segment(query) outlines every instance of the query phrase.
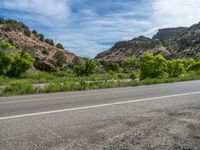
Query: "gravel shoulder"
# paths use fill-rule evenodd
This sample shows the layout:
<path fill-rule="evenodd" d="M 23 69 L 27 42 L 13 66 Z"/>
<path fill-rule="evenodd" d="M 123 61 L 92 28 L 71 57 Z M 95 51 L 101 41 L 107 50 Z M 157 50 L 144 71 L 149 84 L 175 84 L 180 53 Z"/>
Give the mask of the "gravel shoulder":
<path fill-rule="evenodd" d="M 121 118 L 114 119 L 110 121 L 104 121 L 92 124 L 90 124 L 90 127 L 82 125 L 79 126 L 79 132 L 70 139 L 66 137 L 64 143 L 66 144 L 61 143 L 51 148 L 52 150 L 57 149 L 57 150 L 68 149 L 78 149 L 76 150 L 84 149 L 91 150 L 95 149 L 104 150 L 139 150 L 144 149 L 167 150 L 171 149 L 192 150 L 200 150 L 200 104 L 192 104 L 190 105 L 184 106 L 165 109 L 163 110 L 156 110 L 146 113 L 129 117 L 125 119 Z"/>

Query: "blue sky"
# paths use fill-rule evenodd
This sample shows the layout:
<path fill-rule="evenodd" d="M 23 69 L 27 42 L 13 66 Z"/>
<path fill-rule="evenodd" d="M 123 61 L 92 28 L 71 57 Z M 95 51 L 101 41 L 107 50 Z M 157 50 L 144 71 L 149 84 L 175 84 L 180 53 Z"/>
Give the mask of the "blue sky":
<path fill-rule="evenodd" d="M 150 37 L 156 32 L 158 28 L 181 26 L 189 26 L 200 21 L 200 0 L 186 0 L 188 1 L 180 0 L 0 0 L 0 17 L 16 19 L 23 22 L 33 29 L 35 29 L 45 35 L 45 36 L 63 44 L 67 50 L 69 50 L 80 56 L 94 57 L 98 53 L 108 49 L 116 42 L 120 40 L 128 40 L 140 35 L 144 35 Z"/>

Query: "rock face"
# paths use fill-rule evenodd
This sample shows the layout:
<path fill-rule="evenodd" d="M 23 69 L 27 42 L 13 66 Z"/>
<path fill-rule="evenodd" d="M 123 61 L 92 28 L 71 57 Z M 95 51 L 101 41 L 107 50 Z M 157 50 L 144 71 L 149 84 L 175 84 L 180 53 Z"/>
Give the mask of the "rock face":
<path fill-rule="evenodd" d="M 16 51 L 19 52 L 23 50 L 26 51 L 34 57 L 36 61 L 35 62 L 34 66 L 37 70 L 44 71 L 53 71 L 60 67 L 64 66 L 62 65 L 72 66 L 74 62 L 73 63 L 74 59 L 79 59 L 77 60 L 81 61 L 79 57 L 74 54 L 67 51 L 63 49 L 58 48 L 47 43 L 43 40 L 41 40 L 39 34 L 30 31 L 28 27 L 22 23 L 18 22 L 14 20 L 1 20 L 0 18 L 0 40 L 4 40 L 8 42 L 12 45 L 16 47 Z"/>
<path fill-rule="evenodd" d="M 163 40 L 166 40 L 176 35 L 177 34 L 182 32 L 186 30 L 188 28 L 182 27 L 178 27 L 180 28 L 169 28 L 159 29 L 157 33 L 157 35 L 156 33 L 153 37 L 153 39 Z"/>
<path fill-rule="evenodd" d="M 156 35 L 154 35 L 152 39 L 141 36 L 137 38 L 127 41 L 121 41 L 117 43 L 110 49 L 97 55 L 95 58 L 96 60 L 104 62 L 105 61 L 114 61 L 118 62 L 122 61 L 125 57 L 136 56 L 138 57 L 142 55 L 147 52 L 149 52 L 155 54 L 160 54 L 164 55 L 167 59 L 174 58 L 189 58 L 200 59 L 200 23 L 192 26 L 188 28 L 181 27 L 177 28 L 170 28 L 160 29 Z"/>
<path fill-rule="evenodd" d="M 171 57 L 171 53 L 157 40 L 155 40 L 141 36 L 133 39 L 129 41 L 122 41 L 117 43 L 109 50 L 101 53 L 96 56 L 95 59 L 96 59 L 103 62 L 106 61 L 112 61 L 121 62 L 125 57 L 136 56 L 138 56 L 137 57 L 142 55 L 146 52 L 149 52 L 155 54 L 161 54 L 167 57 Z"/>

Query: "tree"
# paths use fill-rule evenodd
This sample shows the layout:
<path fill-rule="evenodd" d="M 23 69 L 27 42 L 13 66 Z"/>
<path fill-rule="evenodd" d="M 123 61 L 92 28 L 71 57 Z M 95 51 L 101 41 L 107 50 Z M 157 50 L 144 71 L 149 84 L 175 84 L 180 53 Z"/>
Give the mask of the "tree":
<path fill-rule="evenodd" d="M 15 49 L 9 43 L 5 42 L 0 42 L 0 75 L 3 75 L 11 77 L 18 77 L 27 71 L 32 65 L 34 61 L 34 59 L 26 52 L 22 52 L 20 56 L 18 53 L 16 53 L 12 52 L 12 49 Z"/>
<path fill-rule="evenodd" d="M 188 71 L 196 71 L 194 72 L 200 71 L 200 62 L 195 62 L 195 63 L 191 65 L 188 67 Z"/>
<path fill-rule="evenodd" d="M 123 60 L 122 65 L 122 66 L 124 70 L 124 72 L 132 72 L 133 70 L 138 68 L 139 64 L 139 59 L 137 57 L 133 56 L 134 57 L 128 57 Z"/>
<path fill-rule="evenodd" d="M 94 72 L 96 68 L 96 64 L 94 60 L 92 59 L 86 58 L 85 61 L 85 75 L 88 76 L 94 73 Z"/>
<path fill-rule="evenodd" d="M 185 70 L 184 65 L 182 60 L 178 59 L 174 59 L 167 61 L 167 71 L 165 72 L 167 72 L 169 77 L 171 78 L 172 77 L 178 77 L 185 72 Z"/>
<path fill-rule="evenodd" d="M 59 43 L 55 46 L 60 49 L 64 49 L 63 45 L 60 43 Z"/>
<path fill-rule="evenodd" d="M 85 58 L 85 63 L 84 65 L 78 64 L 73 67 L 73 69 L 74 73 L 78 76 L 85 76 L 83 75 L 88 76 L 94 73 L 96 68 L 96 64 L 94 60 L 93 59 Z"/>
<path fill-rule="evenodd" d="M 24 73 L 33 65 L 34 59 L 26 52 L 22 52 L 21 55 L 17 54 L 15 54 L 13 55 L 14 61 L 12 62 L 10 71 L 7 74 L 8 76 L 13 77 L 19 77 Z"/>
<path fill-rule="evenodd" d="M 165 73 L 166 69 L 167 71 L 167 66 L 166 59 L 161 55 L 152 56 L 154 55 L 150 53 L 146 53 L 143 58 L 142 62 L 140 64 L 140 72 L 141 70 L 140 77 L 141 79 L 152 78 L 158 78 L 162 77 Z"/>
<path fill-rule="evenodd" d="M 109 62 L 105 62 L 103 65 L 106 71 L 112 71 L 116 72 L 119 71 L 119 64 L 116 64 L 118 63 L 111 61 L 107 61 Z"/>
<path fill-rule="evenodd" d="M 44 41 L 52 46 L 54 46 L 54 41 L 51 39 L 47 39 Z"/>
<path fill-rule="evenodd" d="M 13 48 L 9 43 L 2 41 L 0 43 L 0 75 L 6 75 L 7 73 L 11 68 L 11 64 L 12 64 L 14 60 L 12 56 L 10 54 L 11 49 L 13 49 Z"/>

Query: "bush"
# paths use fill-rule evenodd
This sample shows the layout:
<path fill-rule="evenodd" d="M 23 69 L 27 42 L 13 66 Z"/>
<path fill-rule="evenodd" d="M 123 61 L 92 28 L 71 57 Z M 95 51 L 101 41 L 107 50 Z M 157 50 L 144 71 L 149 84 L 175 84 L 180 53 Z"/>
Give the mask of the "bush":
<path fill-rule="evenodd" d="M 44 41 L 44 37 L 45 38 L 43 34 L 39 34 L 39 39 L 40 41 Z"/>
<path fill-rule="evenodd" d="M 109 62 L 105 62 L 103 65 L 106 71 L 111 71 L 118 72 L 119 70 L 119 64 L 115 63 L 117 62 L 110 61 Z"/>
<path fill-rule="evenodd" d="M 188 67 L 188 71 L 196 71 L 194 72 L 200 71 L 200 62 L 195 62 L 195 63 L 191 65 Z"/>
<path fill-rule="evenodd" d="M 29 37 L 31 36 L 31 34 L 30 30 L 26 29 L 25 28 L 24 33 L 25 35 Z"/>
<path fill-rule="evenodd" d="M 133 71 L 130 75 L 130 78 L 133 80 L 137 79 L 137 74 L 134 72 Z"/>
<path fill-rule="evenodd" d="M 54 41 L 51 39 L 47 39 L 44 41 L 52 46 L 54 46 Z"/>
<path fill-rule="evenodd" d="M 132 72 L 133 70 L 138 68 L 139 66 L 139 59 L 135 57 L 128 57 L 124 59 L 122 63 L 122 65 L 125 73 L 126 72 Z"/>
<path fill-rule="evenodd" d="M 32 33 L 37 36 L 38 34 L 36 30 L 33 30 Z"/>
<path fill-rule="evenodd" d="M 48 55 L 49 54 L 49 50 L 50 49 L 46 48 L 42 50 L 42 52 L 44 55 Z"/>
<path fill-rule="evenodd" d="M 7 72 L 7 76 L 12 77 L 19 77 L 24 73 L 31 67 L 32 67 L 34 60 L 27 52 L 22 52 L 22 54 L 21 55 L 17 54 L 13 55 L 14 60 L 11 65 L 11 69 Z"/>
<path fill-rule="evenodd" d="M 11 77 L 18 77 L 27 71 L 32 65 L 34 61 L 34 59 L 26 52 L 22 52 L 20 56 L 18 53 L 14 53 L 13 54 L 12 49 L 14 49 L 10 44 L 5 42 L 1 42 L 0 45 L 0 49 L 3 49 L 0 52 L 0 75 L 5 75 Z"/>
<path fill-rule="evenodd" d="M 96 64 L 94 60 L 87 58 L 85 59 L 85 63 L 84 65 L 80 65 L 79 63 L 79 65 L 75 65 L 73 68 L 74 75 L 75 74 L 78 76 L 85 76 L 83 75 L 88 76 L 94 73 L 96 68 Z"/>
<path fill-rule="evenodd" d="M 184 65 L 182 60 L 178 59 L 172 59 L 174 60 L 167 61 L 167 71 L 168 75 L 170 78 L 174 77 L 178 77 L 185 72 L 185 70 Z"/>
<path fill-rule="evenodd" d="M 63 45 L 59 43 L 55 46 L 60 49 L 64 49 Z"/>
<path fill-rule="evenodd" d="M 27 81 L 23 80 L 19 81 L 21 80 L 17 80 L 13 82 L 7 86 L 6 87 L 3 91 L 3 93 L 4 95 L 9 94 L 23 94 L 34 93 L 35 91 L 35 89 L 33 88 L 31 83 Z"/>
<path fill-rule="evenodd" d="M 140 64 L 140 70 L 141 72 L 140 77 L 141 79 L 152 78 L 160 78 L 164 76 L 166 69 L 167 71 L 167 66 L 166 59 L 161 55 L 152 56 L 154 55 L 150 53 L 146 53 L 144 56 L 144 57 L 141 63 Z"/>

